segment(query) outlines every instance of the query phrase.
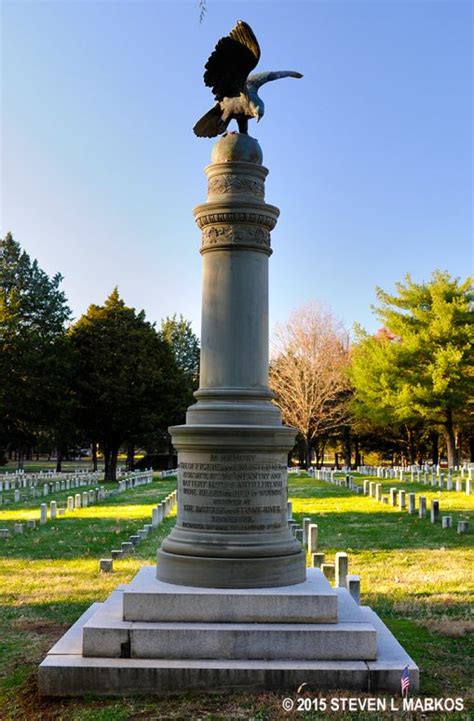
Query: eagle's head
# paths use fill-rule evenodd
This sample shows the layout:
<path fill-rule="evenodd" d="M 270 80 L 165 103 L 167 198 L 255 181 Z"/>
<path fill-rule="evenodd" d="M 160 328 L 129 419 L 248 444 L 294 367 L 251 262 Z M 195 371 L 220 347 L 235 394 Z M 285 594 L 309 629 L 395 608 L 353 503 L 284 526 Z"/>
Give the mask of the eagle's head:
<path fill-rule="evenodd" d="M 255 101 L 251 101 L 250 105 L 254 117 L 256 118 L 257 122 L 263 117 L 264 113 L 265 110 L 263 101 L 259 98 Z"/>

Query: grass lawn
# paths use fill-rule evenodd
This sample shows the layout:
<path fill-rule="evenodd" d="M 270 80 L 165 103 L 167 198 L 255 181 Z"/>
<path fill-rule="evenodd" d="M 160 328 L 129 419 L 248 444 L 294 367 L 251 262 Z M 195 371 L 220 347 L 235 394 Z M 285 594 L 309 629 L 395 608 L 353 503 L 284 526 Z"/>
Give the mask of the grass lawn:
<path fill-rule="evenodd" d="M 143 719 L 215 720 L 314 719 L 328 718 L 330 714 L 283 712 L 281 703 L 284 693 L 209 695 L 188 695 L 167 699 L 103 699 L 39 700 L 36 691 L 36 668 L 50 647 L 92 602 L 104 600 L 117 584 L 128 582 L 144 562 L 154 563 L 156 548 L 175 522 L 171 516 L 138 547 L 133 557 L 115 563 L 114 574 L 98 574 L 98 561 L 150 519 L 152 507 L 170 492 L 176 481 L 168 479 L 128 491 L 89 508 L 78 510 L 36 529 L 0 542 L 0 720 L 135 721 Z M 350 558 L 350 572 L 361 575 L 362 603 L 373 606 L 421 668 L 422 694 L 439 697 L 462 697 L 468 705 L 472 678 L 473 645 L 468 633 L 474 628 L 469 605 L 472 601 L 474 556 L 471 533 L 459 537 L 455 527 L 442 531 L 440 523 L 433 526 L 428 519 L 421 519 L 334 485 L 304 476 L 290 476 L 290 496 L 297 521 L 308 515 L 319 525 L 320 547 L 330 562 L 336 551 L 346 550 Z M 441 515 L 449 511 L 456 527 L 458 518 L 468 518 L 474 506 L 474 496 L 422 486 L 384 481 L 384 492 L 394 485 L 428 496 L 440 499 Z M 39 507 L 40 499 L 36 503 L 11 505 L 0 511 L 0 528 L 26 517 Z M 446 715 L 429 714 L 429 718 L 469 719 L 468 713 Z M 376 719 L 376 715 L 337 715 L 338 719 Z"/>

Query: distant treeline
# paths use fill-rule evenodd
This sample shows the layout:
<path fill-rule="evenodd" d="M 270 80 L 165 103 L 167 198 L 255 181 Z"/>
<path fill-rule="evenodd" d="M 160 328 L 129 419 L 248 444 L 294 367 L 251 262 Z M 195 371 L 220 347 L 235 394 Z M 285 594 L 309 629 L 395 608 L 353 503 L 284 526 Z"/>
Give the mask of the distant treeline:
<path fill-rule="evenodd" d="M 126 306 L 115 287 L 102 306 L 93 305 L 74 323 L 58 275 L 50 278 L 8 233 L 0 242 L 0 463 L 15 456 L 19 468 L 33 453 L 55 455 L 59 470 L 63 459 L 77 456 L 82 448 L 91 448 L 95 466 L 98 452 L 104 456 L 106 479 L 115 479 L 118 451 L 127 452 L 127 464 L 132 469 L 137 448 L 162 465 L 166 454 L 171 466 L 176 461 L 167 427 L 184 422 L 186 408 L 192 403 L 199 377 L 199 343 L 187 320 L 175 316 L 165 319 L 158 329 L 146 319 L 145 313 Z M 427 283 L 415 283 L 408 275 L 393 296 L 377 288 L 379 306 L 373 309 L 382 324 L 377 335 L 369 335 L 357 326 L 354 342 L 331 312 L 313 304 L 295 311 L 286 325 L 276 329 L 270 366 L 270 383 L 277 396 L 285 422 L 299 431 L 293 455 L 304 464 L 321 463 L 329 449 L 347 465 L 360 465 L 362 454 L 376 453 L 377 461 L 393 463 L 438 462 L 443 454 L 451 467 L 463 459 L 474 460 L 473 278 L 461 280 L 436 270 Z"/>
<path fill-rule="evenodd" d="M 61 276 L 48 277 L 9 234 L 0 241 L 0 456 L 4 461 L 14 453 L 21 468 L 26 455 L 54 452 L 59 470 L 63 459 L 77 454 L 79 449 L 91 446 L 96 466 L 98 448 L 104 456 L 106 479 L 115 479 L 118 451 L 126 449 L 129 467 L 133 467 L 135 449 L 140 448 L 149 453 L 168 453 L 172 463 L 173 451 L 167 429 L 169 425 L 183 422 L 186 408 L 192 401 L 198 378 L 199 345 L 188 321 L 175 316 L 164 320 L 159 329 L 146 320 L 145 313 L 126 306 L 115 288 L 102 306 L 92 305 L 75 323 L 70 323 L 71 313 L 64 294 L 60 289 Z"/>

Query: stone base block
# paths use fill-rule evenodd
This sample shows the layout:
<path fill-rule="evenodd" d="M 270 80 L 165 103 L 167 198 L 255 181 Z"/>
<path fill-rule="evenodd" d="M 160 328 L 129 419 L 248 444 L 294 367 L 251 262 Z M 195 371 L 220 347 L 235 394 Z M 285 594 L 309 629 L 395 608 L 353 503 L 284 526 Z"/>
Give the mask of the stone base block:
<path fill-rule="evenodd" d="M 283 660 L 196 660 L 87 658 L 82 656 L 82 630 L 85 623 L 100 605 L 95 603 L 51 650 L 40 666 L 38 679 L 40 695 L 59 697 L 90 695 L 98 696 L 153 695 L 164 696 L 187 692 L 259 691 L 294 692 L 304 682 L 308 691 L 340 689 L 368 692 L 399 692 L 401 672 L 407 665 L 410 672 L 411 693 L 416 694 L 419 688 L 419 671 L 416 665 L 377 616 L 368 608 L 362 609 L 377 631 L 377 660 L 369 662 L 359 661 Z"/>
<path fill-rule="evenodd" d="M 360 610 L 344 588 L 338 594 L 333 590 L 332 600 L 339 606 L 338 621 L 333 623 L 275 623 L 260 612 L 259 623 L 226 622 L 216 623 L 196 622 L 192 606 L 188 606 L 189 613 L 186 621 L 134 622 L 123 620 L 123 599 L 130 588 L 125 587 L 125 592 L 116 590 L 85 624 L 83 631 L 83 656 L 124 658 L 213 659 L 300 659 L 343 660 L 348 659 L 367 660 L 376 658 L 376 633 L 371 624 L 367 623 Z M 320 571 L 313 569 L 311 575 L 313 589 L 321 588 L 331 590 Z M 272 594 L 267 590 L 262 589 L 262 596 L 271 599 Z M 242 605 L 246 607 L 245 595 L 241 595 Z M 172 607 L 168 607 L 168 615 L 172 615 Z M 191 599 L 197 595 L 190 592 Z M 135 577 L 135 583 L 141 579 Z"/>
<path fill-rule="evenodd" d="M 337 600 L 337 623 L 271 623 L 204 622 L 188 621 L 148 622 L 123 620 L 123 598 L 129 594 L 135 611 L 140 609 L 150 591 L 150 570 L 144 568 L 131 584 L 117 588 L 104 604 L 94 604 L 53 647 L 39 669 L 39 690 L 42 695 L 56 696 L 153 694 L 164 695 L 193 691 L 295 691 L 301 683 L 307 683 L 307 690 L 337 689 L 399 692 L 402 669 L 409 666 L 412 694 L 417 692 L 419 684 L 418 668 L 386 627 L 371 609 L 357 606 L 345 588 L 331 590 L 318 569 L 310 569 L 308 583 L 318 586 L 324 597 Z M 192 603 L 196 611 L 209 602 L 219 611 L 226 613 L 230 604 L 229 595 L 247 611 L 255 600 L 243 601 L 243 590 L 211 592 L 207 589 L 186 589 L 187 598 L 177 602 L 175 589 L 164 583 L 168 591 L 155 608 L 169 608 L 175 602 L 178 613 L 189 611 L 192 619 Z M 273 595 L 267 588 L 249 594 L 269 599 L 269 614 L 286 613 L 296 587 L 288 587 Z M 309 612 L 308 592 L 298 597 L 305 613 Z M 287 596 L 280 602 L 276 598 Z"/>
<path fill-rule="evenodd" d="M 226 623 L 337 623 L 337 594 L 320 572 L 315 569 L 307 569 L 306 581 L 297 585 L 256 589 L 218 589 L 193 587 L 169 584 L 157 579 L 154 566 L 144 566 L 124 590 L 123 597 L 123 617 L 125 621 L 170 622 L 180 621 L 187 622 L 191 619 L 196 622 Z"/>

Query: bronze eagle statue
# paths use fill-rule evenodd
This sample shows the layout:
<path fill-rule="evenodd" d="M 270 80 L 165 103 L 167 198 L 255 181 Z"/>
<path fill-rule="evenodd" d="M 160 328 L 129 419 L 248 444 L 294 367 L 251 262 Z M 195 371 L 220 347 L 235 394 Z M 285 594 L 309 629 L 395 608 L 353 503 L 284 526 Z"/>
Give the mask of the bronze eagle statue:
<path fill-rule="evenodd" d="M 239 20 L 229 35 L 220 39 L 205 66 L 204 81 L 206 86 L 210 87 L 218 103 L 195 124 L 193 130 L 198 137 L 214 137 L 225 132 L 232 118 L 237 121 L 240 133 L 248 134 L 248 120 L 256 117 L 257 123 L 264 114 L 264 104 L 258 93 L 258 89 L 267 82 L 286 77 L 302 78 L 302 74 L 294 71 L 271 71 L 248 76 L 258 63 L 261 54 L 258 42 L 250 26 Z"/>

